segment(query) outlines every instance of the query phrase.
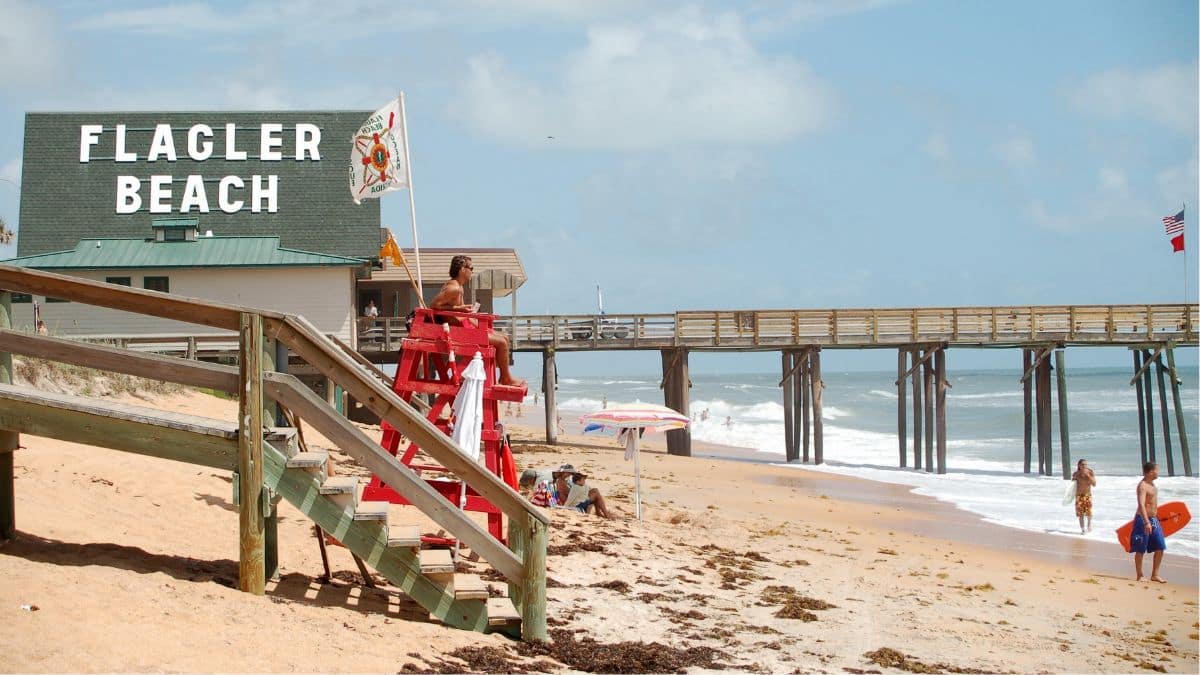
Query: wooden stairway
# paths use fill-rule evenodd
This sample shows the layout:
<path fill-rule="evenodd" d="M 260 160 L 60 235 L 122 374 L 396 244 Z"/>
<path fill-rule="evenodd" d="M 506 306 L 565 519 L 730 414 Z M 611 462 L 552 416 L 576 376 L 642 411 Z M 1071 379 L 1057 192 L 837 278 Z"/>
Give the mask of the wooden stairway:
<path fill-rule="evenodd" d="M 478 576 L 456 573 L 447 550 L 421 550 L 417 527 L 388 526 L 388 502 L 360 502 L 362 487 L 356 478 L 345 476 L 328 477 L 326 452 L 299 452 L 295 428 L 287 427 L 264 430 L 263 459 L 264 486 L 274 495 L 287 500 L 422 606 L 430 616 L 450 626 L 477 631 L 520 632 L 520 619 L 508 598 L 489 598 L 487 587 Z M 0 428 L 190 463 L 225 470 L 236 470 L 237 426 L 230 422 L 79 396 L 49 393 L 26 387 L 0 384 Z"/>

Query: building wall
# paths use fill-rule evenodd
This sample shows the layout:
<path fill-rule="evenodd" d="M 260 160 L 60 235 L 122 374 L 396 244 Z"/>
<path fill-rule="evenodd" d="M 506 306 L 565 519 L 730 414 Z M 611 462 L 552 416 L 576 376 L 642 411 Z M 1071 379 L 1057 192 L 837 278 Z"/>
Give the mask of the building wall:
<path fill-rule="evenodd" d="M 324 333 L 333 334 L 348 344 L 353 344 L 354 324 L 354 284 L 353 269 L 344 267 L 290 267 L 273 269 L 170 269 L 73 272 L 73 276 L 99 281 L 111 276 L 129 276 L 133 287 L 142 289 L 145 276 L 168 276 L 171 294 L 303 315 Z M 227 332 L 212 327 L 134 314 L 73 302 L 47 302 L 39 295 L 32 299 L 40 304 L 44 321 L 51 335 L 69 337 L 112 337 L 213 335 Z M 13 325 L 18 328 L 32 329 L 34 321 L 32 303 L 13 303 Z"/>
<path fill-rule="evenodd" d="M 25 120 L 18 254 L 22 256 L 73 249 L 81 238 L 145 237 L 154 218 L 198 217 L 200 232 L 211 230 L 219 236 L 279 236 L 282 247 L 354 257 L 376 258 L 379 248 L 380 214 L 378 198 L 353 204 L 346 176 L 352 153 L 351 139 L 371 111 L 238 112 L 212 111 L 204 112 L 117 112 L 27 113 Z M 277 177 L 276 212 L 251 212 L 251 187 L 253 175 Z M 141 207 L 135 213 L 118 213 L 118 182 L 123 175 L 140 180 Z M 189 129 L 202 123 L 213 129 L 211 157 L 196 161 L 188 152 Z M 240 178 L 246 186 L 233 196 L 245 202 L 241 210 L 229 214 L 218 205 L 219 183 L 226 175 Z M 263 123 L 283 125 L 281 159 L 260 159 Z M 302 151 L 297 159 L 295 137 L 297 125 L 314 125 L 320 129 L 319 160 Z M 173 162 L 160 155 L 149 161 L 156 126 L 169 124 L 177 158 Z M 186 181 L 192 175 L 202 178 L 209 209 L 206 214 L 184 201 Z M 150 185 L 153 176 L 170 177 L 166 212 L 151 212 Z M 125 152 L 137 153 L 135 161 L 116 161 L 118 124 L 125 130 Z M 227 124 L 235 124 L 233 151 L 246 153 L 246 159 L 226 159 Z M 84 157 L 80 144 L 87 146 L 83 125 L 100 125 L 102 129 Z"/>

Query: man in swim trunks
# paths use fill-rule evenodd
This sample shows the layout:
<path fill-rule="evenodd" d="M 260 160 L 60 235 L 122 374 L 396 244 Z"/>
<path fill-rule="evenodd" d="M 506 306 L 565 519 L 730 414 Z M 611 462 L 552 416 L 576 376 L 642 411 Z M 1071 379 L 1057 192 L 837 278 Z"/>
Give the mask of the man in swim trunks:
<path fill-rule="evenodd" d="M 1135 516 L 1130 541 L 1130 550 L 1135 554 L 1134 559 L 1137 582 L 1144 578 L 1143 569 L 1143 558 L 1145 553 L 1150 552 L 1154 553 L 1150 580 L 1159 583 L 1167 583 L 1158 575 L 1166 546 L 1165 539 L 1157 515 L 1157 487 L 1153 484 L 1158 476 L 1157 465 L 1153 462 L 1146 462 L 1143 467 L 1144 475 L 1137 487 L 1137 512 Z"/>
<path fill-rule="evenodd" d="M 1096 484 L 1094 471 L 1088 467 L 1086 460 L 1080 459 L 1077 464 L 1077 469 L 1072 478 L 1076 484 L 1075 513 L 1079 520 L 1081 534 L 1091 531 L 1092 509 L 1092 489 Z"/>
<path fill-rule="evenodd" d="M 477 311 L 473 305 L 465 304 L 464 295 L 464 286 L 469 283 L 473 273 L 472 258 L 464 255 L 455 255 L 451 260 L 449 271 L 450 280 L 445 283 L 437 295 L 430 303 L 430 309 L 447 311 L 468 312 Z M 495 350 L 495 359 L 500 371 L 499 385 L 523 386 L 525 381 L 512 377 L 509 361 L 509 342 L 505 336 L 493 331 L 488 335 L 489 343 Z"/>

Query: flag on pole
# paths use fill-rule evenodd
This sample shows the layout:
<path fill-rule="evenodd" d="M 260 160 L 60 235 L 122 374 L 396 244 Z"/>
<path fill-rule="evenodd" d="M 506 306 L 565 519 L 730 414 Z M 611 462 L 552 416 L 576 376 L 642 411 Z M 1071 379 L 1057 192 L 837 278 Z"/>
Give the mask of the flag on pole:
<path fill-rule="evenodd" d="M 370 116 L 354 135 L 349 171 L 349 184 L 352 197 L 356 204 L 367 198 L 377 198 L 385 193 L 409 187 L 410 183 L 403 129 L 403 110 L 400 99 L 396 98 Z"/>
<path fill-rule="evenodd" d="M 1173 252 L 1185 251 L 1184 237 L 1185 231 L 1185 213 L 1182 209 L 1180 212 L 1172 216 L 1167 216 L 1162 218 L 1166 233 L 1173 247 Z"/>

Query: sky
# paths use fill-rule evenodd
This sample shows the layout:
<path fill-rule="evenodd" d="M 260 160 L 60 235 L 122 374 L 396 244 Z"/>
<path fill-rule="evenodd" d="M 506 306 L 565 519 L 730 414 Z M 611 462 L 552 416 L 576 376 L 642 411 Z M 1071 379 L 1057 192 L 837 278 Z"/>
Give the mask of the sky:
<path fill-rule="evenodd" d="M 29 111 L 375 109 L 405 91 L 420 244 L 433 247 L 512 247 L 519 252 L 530 279 L 517 295 L 519 313 L 594 313 L 598 285 L 609 313 L 736 309 L 1181 302 L 1186 255 L 1172 253 L 1160 219 L 1188 204 L 1190 300 L 1197 298 L 1198 196 L 1197 2 L 1185 1 L 778 0 L 741 2 L 464 0 L 434 3 L 282 0 L 238 2 L 0 1 L 0 216 L 17 231 L 24 113 Z M 382 218 L 406 246 L 411 238 L 407 196 L 394 192 L 382 201 Z M 726 357 L 711 357 L 714 367 L 777 370 L 778 356 L 771 353 L 732 367 Z M 1125 365 L 1125 350 L 1101 350 L 1086 365 Z M 659 356 L 649 352 L 618 364 L 629 372 L 654 366 Z M 609 357 L 574 357 L 583 370 L 612 367 Z M 863 358 L 894 369 L 894 354 Z"/>

